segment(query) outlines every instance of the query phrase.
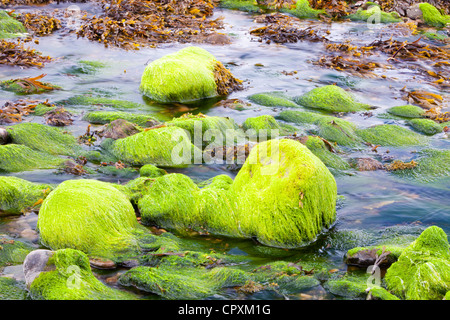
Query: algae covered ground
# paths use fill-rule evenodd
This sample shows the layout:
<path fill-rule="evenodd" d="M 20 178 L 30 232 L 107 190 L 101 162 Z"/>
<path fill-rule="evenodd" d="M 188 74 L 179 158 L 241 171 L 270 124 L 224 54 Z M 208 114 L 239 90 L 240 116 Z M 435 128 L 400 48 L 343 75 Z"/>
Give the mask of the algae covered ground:
<path fill-rule="evenodd" d="M 124 0 L 58 1 L 0 0 L 0 300 L 445 300 L 450 296 L 450 28 L 450 6 L 447 1 L 351 1 L 333 0 L 250 1 L 206 0 L 170 1 Z"/>

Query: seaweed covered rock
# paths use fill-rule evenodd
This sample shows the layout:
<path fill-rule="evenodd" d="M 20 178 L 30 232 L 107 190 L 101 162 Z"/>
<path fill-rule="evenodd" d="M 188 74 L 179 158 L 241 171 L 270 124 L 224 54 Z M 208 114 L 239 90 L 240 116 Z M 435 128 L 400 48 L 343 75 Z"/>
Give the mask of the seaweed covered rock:
<path fill-rule="evenodd" d="M 282 92 L 269 92 L 253 94 L 247 98 L 252 102 L 263 106 L 274 107 L 289 107 L 298 108 L 299 106 Z"/>
<path fill-rule="evenodd" d="M 52 169 L 56 168 L 63 163 L 65 159 L 34 150 L 24 145 L 12 144 L 5 145 L 0 145 L 0 172 L 18 172 L 36 169 Z"/>
<path fill-rule="evenodd" d="M 244 11 L 245 12 L 258 13 L 262 12 L 262 10 L 259 6 L 255 4 L 255 1 L 251 0 L 221 0 L 219 5 L 221 8 L 225 8 L 227 9 Z"/>
<path fill-rule="evenodd" d="M 20 214 L 27 208 L 32 207 L 40 200 L 44 198 L 51 188 L 49 185 L 43 184 L 36 184 L 19 178 L 0 176 L 0 215 L 5 214 Z"/>
<path fill-rule="evenodd" d="M 287 125 L 279 123 L 273 116 L 267 115 L 262 115 L 262 116 L 247 118 L 243 124 L 242 123 L 242 128 L 247 131 L 247 135 L 258 137 L 259 139 L 264 138 L 269 138 L 267 139 L 275 138 L 279 136 L 284 136 L 295 132 L 295 128 Z M 263 141 L 262 139 L 258 141 Z"/>
<path fill-rule="evenodd" d="M 7 266 L 14 265 L 22 264 L 29 252 L 30 252 L 34 249 L 30 245 L 20 241 L 15 240 L 5 235 L 0 235 L 0 268 Z"/>
<path fill-rule="evenodd" d="M 264 245 L 287 248 L 298 247 L 313 240 L 325 228 L 329 227 L 335 220 L 336 190 L 336 183 L 331 173 L 321 161 L 309 151 L 307 147 L 296 141 L 284 139 L 263 142 L 254 147 L 233 183 L 229 177 L 219 178 L 208 186 L 201 189 L 188 177 L 178 174 L 171 174 L 155 179 L 150 189 L 138 203 L 143 222 L 152 223 L 183 232 L 188 228 L 241 238 L 256 238 Z"/>
<path fill-rule="evenodd" d="M 426 24 L 433 27 L 442 28 L 446 26 L 446 25 L 450 23 L 450 16 L 446 15 L 442 15 L 437 8 L 432 5 L 428 3 L 421 3 L 420 2 L 419 7 L 422 12 L 422 17 Z"/>
<path fill-rule="evenodd" d="M 162 176 L 168 173 L 164 170 L 152 165 L 145 165 L 140 168 L 140 175 L 141 177 L 145 177 L 154 178 Z"/>
<path fill-rule="evenodd" d="M 233 91 L 241 87 L 241 81 L 237 79 L 211 54 L 207 51 L 198 47 L 189 47 L 172 54 L 167 55 L 159 59 L 154 61 L 147 66 L 142 76 L 140 90 L 148 97 L 153 100 L 164 103 L 175 102 L 188 102 L 206 98 L 210 98 L 218 96 L 227 95 Z"/>
<path fill-rule="evenodd" d="M 97 256 L 110 259 L 117 262 L 124 256 L 137 254 L 140 250 L 135 234 L 138 224 L 133 207 L 128 198 L 111 184 L 99 181 L 86 179 L 84 180 L 69 180 L 62 183 L 44 200 L 39 213 L 38 224 L 41 242 L 46 246 L 54 250 L 69 248 L 80 250 L 91 256 Z"/>
<path fill-rule="evenodd" d="M 8 300 L 26 300 L 28 296 L 28 293 L 23 283 L 11 278 L 3 277 L 0 276 L 0 299 L 1 301 Z"/>
<path fill-rule="evenodd" d="M 428 119 L 413 119 L 408 122 L 408 123 L 411 127 L 417 131 L 426 135 L 434 135 L 443 131 L 443 130 L 440 125 L 432 120 Z"/>
<path fill-rule="evenodd" d="M 184 130 L 175 126 L 169 126 L 146 130 L 142 132 L 123 139 L 117 140 L 110 145 L 104 145 L 106 149 L 119 159 L 127 164 L 140 166 L 148 164 L 152 164 L 156 166 L 167 167 L 183 167 L 192 163 L 192 155 L 198 148 L 193 145 L 190 138 Z M 201 149 L 197 151 L 201 154 Z"/>
<path fill-rule="evenodd" d="M 311 8 L 311 6 L 308 0 L 298 0 L 295 5 L 295 8 L 291 9 L 283 9 L 280 11 L 289 13 L 301 19 L 316 19 L 320 17 L 318 16 L 322 14 L 324 15 L 326 14 L 325 10 L 318 10 Z"/>
<path fill-rule="evenodd" d="M 87 121 L 93 124 L 107 124 L 113 121 L 120 119 L 126 120 L 133 123 L 143 127 L 151 127 L 162 124 L 157 120 L 149 115 L 141 114 L 136 114 L 127 112 L 117 111 L 94 111 L 86 114 L 83 118 L 83 120 Z"/>
<path fill-rule="evenodd" d="M 0 10 L 0 39 L 4 39 L 13 38 L 20 36 L 22 34 L 27 32 L 26 28 L 24 27 L 22 23 L 10 16 L 6 11 L 2 10 Z"/>
<path fill-rule="evenodd" d="M 356 132 L 358 136 L 366 142 L 376 145 L 401 147 L 402 146 L 416 146 L 425 145 L 429 142 L 428 138 L 420 134 L 414 132 L 406 128 L 397 125 L 383 124 L 364 129 L 358 129 Z"/>
<path fill-rule="evenodd" d="M 380 7 L 375 4 L 371 6 L 366 10 L 360 8 L 356 13 L 348 15 L 347 18 L 354 21 L 366 21 L 369 23 L 394 23 L 402 21 L 399 15 L 395 12 L 389 12 L 389 13 L 382 11 Z"/>
<path fill-rule="evenodd" d="M 146 107 L 141 104 L 135 102 L 124 100 L 113 99 L 105 97 L 88 95 L 79 95 L 55 103 L 59 105 L 88 106 L 93 106 L 93 105 L 97 106 L 110 107 L 116 109 L 122 110 L 133 109 L 141 109 Z"/>
<path fill-rule="evenodd" d="M 392 263 L 396 262 L 403 251 L 406 247 L 398 246 L 383 246 L 379 245 L 377 246 L 361 247 L 357 247 L 352 249 L 348 251 L 345 256 L 345 261 L 347 265 L 354 265 L 360 267 L 367 267 L 375 264 L 377 257 L 382 255 L 383 251 L 389 254 L 378 264 L 384 267 L 392 265 Z"/>
<path fill-rule="evenodd" d="M 421 108 L 417 106 L 411 105 L 405 105 L 403 106 L 398 106 L 392 107 L 387 110 L 387 112 L 393 115 L 406 118 L 422 118 L 425 113 L 425 111 Z"/>
<path fill-rule="evenodd" d="M 360 137 L 358 137 L 356 133 L 357 129 L 356 125 L 346 120 L 335 117 L 322 115 L 317 113 L 287 110 L 282 112 L 278 116 L 278 118 L 285 121 L 298 124 L 309 124 L 313 126 L 307 130 L 311 133 L 319 136 L 327 140 L 338 144 L 344 146 L 354 147 L 360 145 L 362 141 Z"/>
<path fill-rule="evenodd" d="M 134 299 L 134 295 L 108 287 L 98 280 L 92 273 L 88 257 L 81 251 L 70 249 L 64 249 L 53 252 L 46 250 L 38 250 L 31 252 L 27 257 L 24 264 L 24 271 L 31 298 L 35 300 L 123 300 Z M 44 255 L 41 251 L 46 251 Z"/>
<path fill-rule="evenodd" d="M 294 98 L 295 103 L 308 108 L 319 109 L 331 112 L 351 112 L 364 110 L 370 108 L 369 105 L 357 102 L 347 91 L 335 85 L 329 85 L 317 88 L 316 88 L 300 96 Z"/>
<path fill-rule="evenodd" d="M 450 289 L 450 256 L 448 239 L 444 231 L 440 227 L 433 226 L 428 228 L 408 247 L 403 252 L 400 256 L 397 262 L 392 265 L 387 271 L 385 278 L 388 289 L 396 295 L 407 300 L 442 300 L 446 294 Z"/>
<path fill-rule="evenodd" d="M 43 152 L 54 155 L 62 155 L 73 156 L 78 153 L 81 149 L 77 142 L 76 138 L 70 134 L 63 133 L 63 131 L 58 128 L 53 127 L 36 123 L 21 123 L 7 128 L 10 134 L 12 143 L 26 146 L 34 150 Z"/>

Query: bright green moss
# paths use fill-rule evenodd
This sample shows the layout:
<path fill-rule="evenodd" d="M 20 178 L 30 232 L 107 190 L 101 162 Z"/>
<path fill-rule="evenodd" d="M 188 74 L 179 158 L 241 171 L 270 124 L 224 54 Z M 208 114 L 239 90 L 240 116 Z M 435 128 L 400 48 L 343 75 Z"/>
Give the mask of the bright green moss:
<path fill-rule="evenodd" d="M 35 111 L 31 114 L 37 116 L 43 116 L 48 112 L 53 110 L 57 108 L 55 107 L 51 107 L 44 104 L 39 104 L 32 110 Z"/>
<path fill-rule="evenodd" d="M 331 112 L 354 112 L 371 108 L 369 105 L 357 102 L 350 93 L 339 87 L 334 85 L 328 85 L 322 87 L 316 88 L 298 97 L 294 98 L 295 103 L 308 108 L 319 109 Z"/>
<path fill-rule="evenodd" d="M 101 97 L 96 97 L 85 95 L 78 95 L 80 96 L 75 96 L 65 100 L 57 102 L 57 104 L 70 105 L 93 106 L 98 106 L 111 107 L 117 109 L 138 109 L 144 107 L 144 106 L 138 103 L 133 102 L 124 100 L 119 100 Z"/>
<path fill-rule="evenodd" d="M 134 232 L 138 225 L 133 207 L 127 197 L 113 186 L 107 183 L 94 180 L 69 180 L 62 183 L 44 200 L 39 213 L 38 226 L 41 242 L 48 247 L 54 250 L 66 248 L 71 248 L 83 251 L 91 256 L 98 256 L 118 261 L 121 255 L 134 254 L 139 251 L 138 244 Z"/>
<path fill-rule="evenodd" d="M 153 100 L 164 103 L 175 102 L 188 102 L 200 99 L 214 97 L 218 95 L 214 75 L 214 70 L 216 63 L 214 56 L 207 51 L 197 47 L 189 47 L 172 54 L 167 55 L 159 59 L 154 61 L 147 66 L 142 76 L 140 90 L 148 97 Z"/>
<path fill-rule="evenodd" d="M 7 145 L 0 145 L 0 172 L 18 172 L 27 171 L 35 169 L 52 169 L 56 168 L 66 160 L 64 159 L 36 151 L 24 145 L 9 144 Z"/>
<path fill-rule="evenodd" d="M 430 26 L 440 28 L 446 27 L 445 26 L 450 23 L 450 16 L 446 15 L 442 15 L 437 8 L 432 5 L 428 3 L 421 3 L 420 2 L 419 7 L 422 12 L 423 16 L 423 20 Z"/>
<path fill-rule="evenodd" d="M 330 116 L 325 116 L 317 113 L 287 110 L 280 113 L 278 118 L 282 120 L 299 124 L 310 124 L 315 126 L 308 131 L 327 140 L 343 146 L 356 146 L 361 143 L 361 139 L 356 134 L 357 127 L 352 123 L 343 119 Z"/>
<path fill-rule="evenodd" d="M 308 0 L 298 0 L 294 9 L 283 9 L 280 11 L 289 13 L 301 19 L 316 19 L 318 18 L 320 14 L 326 14 L 325 10 L 318 10 L 311 8 L 310 4 Z"/>
<path fill-rule="evenodd" d="M 447 292 L 450 290 L 450 256 L 448 239 L 444 231 L 436 226 L 428 227 L 408 248 L 406 248 L 403 252 L 396 263 L 393 264 L 387 271 L 385 278 L 387 284 L 387 288 L 396 295 L 407 300 L 442 300 Z"/>
<path fill-rule="evenodd" d="M 444 298 L 444 300 L 450 301 L 450 291 L 448 291 Z"/>
<path fill-rule="evenodd" d="M 298 108 L 299 106 L 285 95 L 283 92 L 269 92 L 265 93 L 262 93 L 254 94 L 248 97 L 250 101 L 263 106 L 274 107 L 289 107 Z"/>
<path fill-rule="evenodd" d="M 22 23 L 10 16 L 9 16 L 7 12 L 3 10 L 0 10 L 0 39 L 14 38 L 20 36 L 20 34 L 26 33 L 27 31 L 25 27 L 24 27 Z"/>
<path fill-rule="evenodd" d="M 271 246 L 288 248 L 297 247 L 312 240 L 325 228 L 329 227 L 335 218 L 336 192 L 336 184 L 332 175 L 322 162 L 300 143 L 293 140 L 269 140 L 254 147 L 236 178 L 229 188 L 218 187 L 215 183 L 200 190 L 187 176 L 173 174 L 167 175 L 156 179 L 150 191 L 139 202 L 139 208 L 144 222 L 148 223 L 153 222 L 161 226 L 175 229 L 182 232 L 189 228 L 242 238 L 256 237 L 261 243 Z"/>
<path fill-rule="evenodd" d="M 144 166 L 140 168 L 140 175 L 141 177 L 145 177 L 154 178 L 162 176 L 167 174 L 168 173 L 164 170 L 152 165 L 144 165 Z"/>
<path fill-rule="evenodd" d="M 442 34 L 434 32 L 424 32 L 423 35 L 424 36 L 428 39 L 430 40 L 445 41 L 449 37 L 444 34 Z"/>
<path fill-rule="evenodd" d="M 70 249 L 63 249 L 55 252 L 47 263 L 48 271 L 41 272 L 39 276 L 31 283 L 29 291 L 32 299 L 37 300 L 126 300 L 135 298 L 132 294 L 123 292 L 106 286 L 95 277 L 92 273 L 88 257 L 81 251 Z"/>
<path fill-rule="evenodd" d="M 38 200 L 43 199 L 50 186 L 42 184 L 37 184 L 15 177 L 8 177 L 0 176 L 0 214 L 21 214 L 23 210 L 34 205 Z"/>
<path fill-rule="evenodd" d="M 190 139 L 184 130 L 175 126 L 169 126 L 148 130 L 123 139 L 116 140 L 108 149 L 112 154 L 122 161 L 129 164 L 140 166 L 148 164 L 152 164 L 156 166 L 165 167 L 184 167 L 192 163 L 192 155 L 196 147 L 192 144 Z"/>
<path fill-rule="evenodd" d="M 128 121 L 144 127 L 150 127 L 161 124 L 160 122 L 154 118 L 148 115 L 142 114 L 135 114 L 126 112 L 114 111 L 97 111 L 93 112 L 88 112 L 83 118 L 83 120 L 87 121 L 94 124 L 107 124 L 113 121 L 120 119 L 126 120 Z"/>
<path fill-rule="evenodd" d="M 62 155 L 73 156 L 82 150 L 81 149 L 77 142 L 76 138 L 70 134 L 63 133 L 59 128 L 35 123 L 21 123 L 16 125 L 8 127 L 6 128 L 9 132 L 13 143 L 24 145 L 34 150 L 48 153 L 54 155 Z"/>
<path fill-rule="evenodd" d="M 8 300 L 26 300 L 28 296 L 28 293 L 23 283 L 19 282 L 14 279 L 9 278 L 5 277 L 0 277 L 0 299 L 1 301 Z"/>
<path fill-rule="evenodd" d="M 256 13 L 262 12 L 262 9 L 256 5 L 256 1 L 252 0 L 221 0 L 219 6 L 222 8 L 247 12 Z"/>
<path fill-rule="evenodd" d="M 450 150 L 426 149 L 418 152 L 418 156 L 414 159 L 418 164 L 417 166 L 411 169 L 393 171 L 392 173 L 398 176 L 406 178 L 412 178 L 418 181 L 423 182 L 431 182 L 441 178 L 450 176 Z"/>
<path fill-rule="evenodd" d="M 367 21 L 370 23 L 394 23 L 403 21 L 396 12 L 387 13 L 382 11 L 378 5 L 373 5 L 366 10 L 360 9 L 355 13 L 348 16 L 349 19 L 355 21 Z"/>
<path fill-rule="evenodd" d="M 27 254 L 33 250 L 31 246 L 20 241 L 14 240 L 4 235 L 0 235 L 0 268 L 7 266 L 14 265 L 18 265 L 23 263 Z M 1 296 L 1 290 L 0 293 Z"/>
<path fill-rule="evenodd" d="M 420 134 L 414 132 L 406 128 L 401 127 L 397 125 L 383 124 L 385 125 L 379 125 L 365 129 L 358 129 L 356 132 L 358 136 L 362 139 L 367 142 L 375 145 L 400 147 L 403 146 L 416 146 L 425 145 L 429 142 L 428 138 Z"/>
<path fill-rule="evenodd" d="M 408 118 L 422 118 L 425 112 L 422 108 L 416 106 L 410 105 L 405 105 L 403 106 L 396 106 L 388 109 L 387 112 L 393 115 Z"/>
<path fill-rule="evenodd" d="M 417 131 L 427 135 L 434 135 L 443 131 L 440 125 L 432 120 L 428 119 L 413 119 L 408 122 L 408 123 L 411 127 Z"/>

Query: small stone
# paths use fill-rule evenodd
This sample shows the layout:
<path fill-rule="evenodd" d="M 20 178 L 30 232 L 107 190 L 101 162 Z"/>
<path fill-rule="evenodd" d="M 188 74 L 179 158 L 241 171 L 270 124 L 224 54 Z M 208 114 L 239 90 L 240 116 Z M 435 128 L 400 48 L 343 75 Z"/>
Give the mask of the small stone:
<path fill-rule="evenodd" d="M 100 258 L 90 258 L 89 260 L 91 267 L 99 269 L 114 269 L 117 267 L 114 261 L 108 259 Z"/>
<path fill-rule="evenodd" d="M 358 158 L 357 161 L 357 167 L 359 171 L 375 171 L 383 168 L 383 165 L 378 161 L 374 159 L 370 158 Z"/>
<path fill-rule="evenodd" d="M 41 272 L 48 271 L 47 263 L 50 258 L 54 253 L 53 251 L 40 249 L 39 250 L 35 250 L 29 253 L 25 259 L 23 266 L 24 275 L 26 284 L 29 289 L 30 286 L 35 278 L 39 276 Z"/>
<path fill-rule="evenodd" d="M 36 231 L 28 228 L 20 232 L 20 237 L 24 238 L 28 240 L 33 241 L 37 239 L 38 237 L 38 235 Z"/>
<path fill-rule="evenodd" d="M 9 134 L 7 130 L 3 128 L 0 128 L 0 145 L 3 145 L 7 143 L 9 139 Z"/>

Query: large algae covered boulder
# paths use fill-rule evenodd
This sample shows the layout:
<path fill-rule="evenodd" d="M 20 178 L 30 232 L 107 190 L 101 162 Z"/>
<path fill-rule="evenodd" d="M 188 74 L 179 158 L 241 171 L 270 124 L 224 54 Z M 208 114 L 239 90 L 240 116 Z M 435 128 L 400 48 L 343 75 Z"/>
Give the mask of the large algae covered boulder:
<path fill-rule="evenodd" d="M 12 144 L 5 145 L 0 145 L 0 172 L 18 172 L 36 169 L 53 169 L 57 167 L 65 161 L 65 159 L 34 150 L 24 145 Z"/>
<path fill-rule="evenodd" d="M 117 140 L 109 146 L 107 148 L 113 155 L 122 161 L 132 165 L 136 165 L 140 166 L 150 164 L 160 167 L 181 167 L 186 166 L 192 163 L 192 155 L 196 147 L 191 143 L 191 139 L 183 129 L 175 126 L 168 126 L 144 131 L 126 138 Z"/>
<path fill-rule="evenodd" d="M 133 255 L 140 251 L 134 233 L 135 229 L 138 225 L 133 207 L 128 198 L 116 188 L 108 183 L 87 179 L 85 180 L 71 180 L 61 183 L 44 201 L 39 212 L 38 225 L 41 242 L 46 246 L 54 250 L 69 248 L 80 250 L 91 256 L 97 256 L 117 261 L 129 254 Z"/>
<path fill-rule="evenodd" d="M 118 300 L 133 299 L 134 295 L 108 287 L 98 280 L 92 273 L 88 257 L 81 251 L 70 249 L 63 249 L 55 252 L 44 250 L 37 250 L 30 253 L 27 257 L 24 264 L 24 271 L 31 298 L 35 300 Z"/>
<path fill-rule="evenodd" d="M 27 32 L 26 28 L 23 25 L 23 24 L 12 17 L 5 11 L 4 10 L 0 10 L 0 39 L 14 38 L 20 36 L 20 34 L 25 33 Z"/>
<path fill-rule="evenodd" d="M 335 220 L 335 209 L 337 194 L 336 182 L 328 169 L 307 147 L 296 141 L 284 139 L 263 142 L 254 147 L 235 180 L 223 175 L 218 176 L 207 186 L 201 189 L 188 177 L 180 174 L 170 174 L 156 179 L 149 189 L 138 203 L 142 218 L 144 223 L 153 223 L 183 232 L 188 228 L 196 230 L 206 230 L 213 233 L 242 238 L 255 238 L 262 243 L 270 246 L 287 248 L 298 247 L 313 240 L 325 228 L 329 227 Z"/>
<path fill-rule="evenodd" d="M 167 55 L 153 62 L 147 66 L 142 76 L 140 90 L 147 96 L 153 100 L 164 103 L 177 102 L 189 102 L 205 98 L 209 98 L 228 94 L 241 87 L 241 81 L 237 79 L 211 54 L 206 50 L 196 47 L 187 47 L 173 54 Z"/>
<path fill-rule="evenodd" d="M 448 239 L 444 231 L 436 226 L 428 227 L 409 247 L 407 247 L 400 256 L 397 262 L 392 265 L 387 271 L 385 278 L 388 289 L 399 297 L 410 300 L 442 300 L 446 294 L 450 289 L 450 256 Z"/>
<path fill-rule="evenodd" d="M 352 95 L 343 89 L 335 85 L 328 85 L 322 87 L 316 88 L 298 97 L 294 98 L 294 101 L 298 104 L 305 107 L 324 110 L 332 112 L 352 112 L 364 110 L 370 108 L 370 105 L 357 102 Z"/>
<path fill-rule="evenodd" d="M 0 215 L 5 214 L 21 214 L 26 208 L 34 206 L 40 199 L 43 199 L 51 187 L 49 185 L 37 184 L 15 177 L 8 177 L 0 176 Z"/>

